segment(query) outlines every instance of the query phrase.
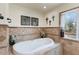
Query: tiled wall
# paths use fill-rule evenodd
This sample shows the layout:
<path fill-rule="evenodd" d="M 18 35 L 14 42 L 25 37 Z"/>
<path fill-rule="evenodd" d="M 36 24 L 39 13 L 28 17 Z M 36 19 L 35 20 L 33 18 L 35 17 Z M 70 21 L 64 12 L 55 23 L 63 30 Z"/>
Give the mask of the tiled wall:
<path fill-rule="evenodd" d="M 9 39 L 8 35 L 9 37 L 8 26 L 6 25 L 0 25 L 0 55 L 5 55 L 9 54 L 8 48 L 9 46 L 8 42 L 9 44 L 8 40 L 9 42 L 8 37 Z"/>
<path fill-rule="evenodd" d="M 7 45 L 8 42 L 9 41 L 7 37 L 10 35 L 16 35 L 16 37 L 17 39 L 16 40 L 18 43 L 19 41 L 32 40 L 32 39 L 40 38 L 40 32 L 42 32 L 42 29 L 45 33 L 49 34 L 47 36 L 53 39 L 53 40 L 55 40 L 55 41 L 59 41 L 59 31 L 58 31 L 59 29 L 58 28 L 42 28 L 40 27 L 39 29 L 38 27 L 27 27 L 26 29 L 25 27 L 9 27 L 9 28 L 7 26 L 0 26 L 0 36 L 2 37 L 0 39 L 2 38 L 4 38 L 4 37 L 7 38 L 7 40 L 5 40 L 0 42 L 1 47 L 2 45 Z M 3 51 L 1 50 L 0 51 L 3 52 L 1 54 L 4 53 L 5 54 L 4 52 L 4 48 Z M 6 46 L 5 49 L 7 49 Z M 10 32 L 8 33 L 8 31 Z M 8 35 L 8 34 L 10 34 Z M 3 37 L 3 36 L 5 36 Z M 9 30 L 8 30 L 9 29 Z"/>
<path fill-rule="evenodd" d="M 3 46 L 8 46 L 8 26 L 6 25 L 0 25 L 0 47 Z"/>
<path fill-rule="evenodd" d="M 12 27 L 10 28 L 9 29 L 9 34 L 12 35 L 16 35 L 17 40 L 16 38 L 16 40 L 17 42 L 22 41 L 28 40 L 35 39 L 40 37 L 39 32 L 40 34 L 40 28 L 35 28 L 31 27 L 33 28 L 26 27 L 28 28 L 22 27 L 13 27 L 15 28 Z"/>
<path fill-rule="evenodd" d="M 66 40 L 62 38 L 60 38 L 59 34 L 60 36 L 59 32 L 60 34 L 59 28 L 55 27 L 54 28 L 50 27 L 43 28 L 32 28 L 34 27 L 30 28 L 29 27 L 27 28 L 9 28 L 9 33 L 12 34 L 17 35 L 17 39 L 18 41 L 27 40 L 31 39 L 40 38 L 39 32 L 40 34 L 41 29 L 43 29 L 44 32 L 48 34 L 46 35 L 51 38 L 56 42 L 60 42 L 62 44 L 63 52 L 64 55 L 73 55 L 78 54 L 79 56 L 79 42 L 70 40 Z"/>
<path fill-rule="evenodd" d="M 49 27 L 47 28 L 43 28 L 47 34 L 48 36 L 48 37 L 52 38 L 55 42 L 59 42 L 60 41 L 59 36 L 60 35 L 59 32 L 60 34 L 59 29 L 60 28 L 56 27 L 51 28 L 53 27 Z"/>
<path fill-rule="evenodd" d="M 79 42 L 77 41 L 70 40 L 61 38 L 61 42 L 63 46 L 63 54 L 66 55 L 79 55 Z"/>
<path fill-rule="evenodd" d="M 58 32 L 59 28 L 53 28 L 49 27 L 47 28 L 43 28 L 39 27 L 41 28 L 35 27 L 26 27 L 28 28 L 22 27 L 17 27 L 11 28 L 13 27 L 9 28 L 9 31 L 10 35 L 16 35 L 17 39 L 17 41 L 21 41 L 33 39 L 40 38 L 40 33 L 42 30 L 42 28 L 44 32 L 48 34 L 48 38 L 49 37 L 56 41 L 59 41 L 59 30 Z"/>

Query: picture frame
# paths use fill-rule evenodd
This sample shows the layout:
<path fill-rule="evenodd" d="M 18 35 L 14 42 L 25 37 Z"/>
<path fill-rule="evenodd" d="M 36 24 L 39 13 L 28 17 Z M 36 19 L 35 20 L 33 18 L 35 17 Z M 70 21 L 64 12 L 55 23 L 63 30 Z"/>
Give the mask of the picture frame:
<path fill-rule="evenodd" d="M 38 26 L 38 23 L 39 19 L 34 17 L 31 17 L 31 26 Z"/>
<path fill-rule="evenodd" d="M 39 24 L 39 18 L 27 16 L 21 15 L 21 25 L 30 26 L 38 26 Z"/>
<path fill-rule="evenodd" d="M 29 16 L 25 16 L 21 15 L 21 25 L 25 25 L 30 26 L 30 21 L 31 21 Z"/>

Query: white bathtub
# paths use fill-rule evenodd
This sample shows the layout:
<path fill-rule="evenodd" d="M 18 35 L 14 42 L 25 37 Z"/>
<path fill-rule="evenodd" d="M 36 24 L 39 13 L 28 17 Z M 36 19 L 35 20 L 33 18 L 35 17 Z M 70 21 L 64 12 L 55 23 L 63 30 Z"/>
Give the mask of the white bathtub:
<path fill-rule="evenodd" d="M 14 45 L 13 46 L 13 54 L 18 55 L 56 55 L 61 54 L 61 48 L 60 44 L 55 43 L 52 39 L 48 38 L 42 38 L 33 40 L 27 41 L 25 41 L 17 43 Z"/>

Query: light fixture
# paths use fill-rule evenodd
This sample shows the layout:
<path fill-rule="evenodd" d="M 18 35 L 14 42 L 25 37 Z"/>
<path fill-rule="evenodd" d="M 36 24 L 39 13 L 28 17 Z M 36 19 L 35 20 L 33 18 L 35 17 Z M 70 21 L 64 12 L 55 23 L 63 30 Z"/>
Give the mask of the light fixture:
<path fill-rule="evenodd" d="M 4 18 L 0 12 L 0 19 L 4 19 Z"/>
<path fill-rule="evenodd" d="M 10 22 L 11 24 L 11 19 L 9 18 L 7 18 L 9 24 Z"/>
<path fill-rule="evenodd" d="M 48 7 L 44 6 L 42 7 L 45 9 Z"/>

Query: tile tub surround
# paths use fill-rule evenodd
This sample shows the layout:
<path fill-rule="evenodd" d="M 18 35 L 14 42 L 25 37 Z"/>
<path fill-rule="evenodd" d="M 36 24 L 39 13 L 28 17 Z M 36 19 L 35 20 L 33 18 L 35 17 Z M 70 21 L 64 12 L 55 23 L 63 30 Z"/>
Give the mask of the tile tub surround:
<path fill-rule="evenodd" d="M 45 28 L 41 27 L 37 28 L 39 27 L 10 27 L 9 30 L 9 34 L 12 35 L 16 35 L 17 41 L 21 41 L 33 39 L 40 38 L 40 32 L 45 31 L 43 32 L 47 33 L 48 37 L 52 38 L 53 39 L 57 42 L 59 41 L 59 28 L 55 27 L 56 28 L 48 27 L 43 27 Z"/>
<path fill-rule="evenodd" d="M 59 28 L 55 27 L 56 28 L 48 27 L 38 27 L 40 28 L 36 27 L 10 27 L 9 30 L 9 34 L 12 35 L 16 35 L 17 39 L 16 41 L 18 42 L 21 41 L 31 40 L 35 39 L 40 38 L 40 32 L 44 32 L 48 35 L 46 36 L 52 38 L 55 42 L 59 42 Z M 61 47 L 61 49 L 62 49 L 62 48 Z"/>
<path fill-rule="evenodd" d="M 42 32 L 42 31 L 46 33 L 48 35 L 46 36 L 52 38 L 55 42 L 59 42 L 59 28 L 55 27 L 56 28 L 48 27 L 38 27 L 40 28 L 36 27 L 10 27 L 9 30 L 9 34 L 12 35 L 16 35 L 17 39 L 17 42 L 22 41 L 30 40 L 38 38 L 40 38 L 40 32 Z M 61 49 L 62 51 L 62 48 Z"/>
<path fill-rule="evenodd" d="M 59 36 L 60 38 L 60 28 L 58 27 L 50 27 L 46 28 L 43 28 L 45 32 L 46 34 L 47 32 L 47 36 L 51 38 L 56 42 L 59 42 L 60 41 Z"/>
<path fill-rule="evenodd" d="M 39 35 L 40 31 L 40 28 L 27 27 L 10 27 L 9 30 L 9 34 L 12 35 L 16 35 L 17 41 L 16 39 L 17 42 L 21 41 L 30 40 L 38 38 L 40 38 L 40 33 Z"/>
<path fill-rule="evenodd" d="M 40 37 L 39 33 L 41 30 L 42 28 L 46 34 L 47 32 L 48 37 L 52 38 L 52 40 L 53 38 L 55 42 L 60 42 L 62 45 L 63 54 L 66 55 L 77 55 L 78 54 L 79 56 L 79 42 L 70 40 L 65 40 L 58 35 L 60 35 L 59 32 L 60 34 L 60 29 L 57 27 L 51 27 L 37 28 L 32 28 L 34 27 L 30 28 L 31 27 L 27 28 L 24 28 L 17 27 L 13 28 L 9 28 L 9 32 L 10 34 L 19 35 L 18 37 L 17 35 L 17 40 L 19 41 L 32 39 L 39 38 Z M 27 34 L 29 35 L 25 35 L 21 37 L 22 34 Z M 37 34 L 36 35 L 36 33 L 37 33 Z M 26 39 L 27 38 L 29 39 Z"/>

